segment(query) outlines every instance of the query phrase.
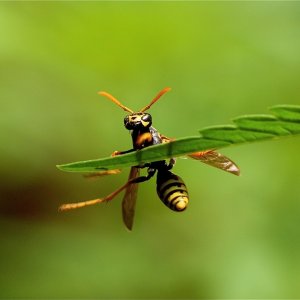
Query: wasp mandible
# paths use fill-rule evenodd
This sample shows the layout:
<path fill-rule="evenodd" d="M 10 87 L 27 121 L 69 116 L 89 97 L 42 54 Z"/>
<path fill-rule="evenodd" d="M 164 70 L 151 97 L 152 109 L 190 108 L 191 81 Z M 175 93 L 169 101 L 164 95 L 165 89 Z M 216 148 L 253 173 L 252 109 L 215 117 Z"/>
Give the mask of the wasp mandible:
<path fill-rule="evenodd" d="M 128 180 L 126 183 L 115 191 L 103 198 L 99 198 L 92 200 L 75 203 L 62 204 L 59 209 L 63 211 L 100 203 L 111 200 L 117 196 L 120 192 L 126 189 L 122 204 L 122 214 L 124 223 L 129 230 L 132 230 L 137 195 L 138 183 L 146 181 L 150 179 L 157 173 L 156 188 L 157 186 L 157 193 L 162 202 L 171 209 L 179 212 L 185 210 L 188 204 L 189 200 L 188 192 L 185 184 L 181 178 L 170 171 L 173 167 L 176 159 L 172 158 L 168 162 L 164 160 L 153 162 L 131 167 Z M 167 87 L 158 93 L 154 99 L 146 106 L 136 112 L 123 105 L 123 104 L 110 94 L 106 92 L 99 92 L 98 94 L 105 97 L 116 104 L 125 111 L 129 113 L 124 119 L 124 127 L 131 132 L 133 148 L 125 151 L 114 151 L 112 155 L 120 155 L 145 148 L 152 145 L 169 142 L 173 140 L 159 133 L 152 125 L 152 116 L 145 112 L 165 94 L 171 89 Z M 235 163 L 225 156 L 213 150 L 206 150 L 208 151 L 197 152 L 187 155 L 192 158 L 235 175 L 239 175 L 239 169 Z M 140 176 L 140 170 L 147 167 L 147 176 Z M 112 170 L 105 172 L 101 172 L 101 175 L 112 174 Z"/>

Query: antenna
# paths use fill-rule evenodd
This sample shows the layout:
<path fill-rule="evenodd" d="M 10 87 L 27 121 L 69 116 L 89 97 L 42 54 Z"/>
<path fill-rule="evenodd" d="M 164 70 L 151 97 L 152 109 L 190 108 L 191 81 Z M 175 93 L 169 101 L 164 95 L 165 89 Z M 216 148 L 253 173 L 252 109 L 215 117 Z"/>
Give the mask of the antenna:
<path fill-rule="evenodd" d="M 167 87 L 165 88 L 159 92 L 155 98 L 149 103 L 151 104 L 149 104 L 140 110 L 140 112 L 143 112 L 147 110 L 156 102 L 160 99 L 162 95 L 163 95 L 167 92 L 171 90 L 171 88 L 169 87 Z"/>
<path fill-rule="evenodd" d="M 99 93 L 98 91 L 98 94 L 107 98 L 111 101 L 118 105 L 120 107 L 124 110 L 131 113 L 135 113 L 132 110 L 123 105 L 123 104 L 110 94 L 104 91 L 100 91 Z"/>

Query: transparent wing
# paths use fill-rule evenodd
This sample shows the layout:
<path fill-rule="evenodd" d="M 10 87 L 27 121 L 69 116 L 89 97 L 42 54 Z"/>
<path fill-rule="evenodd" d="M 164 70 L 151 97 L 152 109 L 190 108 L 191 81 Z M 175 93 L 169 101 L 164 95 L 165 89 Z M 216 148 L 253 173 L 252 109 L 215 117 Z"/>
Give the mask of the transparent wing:
<path fill-rule="evenodd" d="M 240 175 L 240 170 L 238 166 L 231 160 L 227 157 L 226 156 L 219 153 L 214 150 L 206 150 L 208 151 L 204 151 L 192 153 L 188 155 L 187 156 L 194 159 L 199 160 L 204 163 L 217 168 L 225 171 L 238 176 Z M 162 135 L 161 134 L 162 142 L 165 143 L 169 142 L 173 140 L 175 140 Z"/>
<path fill-rule="evenodd" d="M 127 228 L 130 230 L 132 229 L 134 217 L 135 209 L 136 197 L 137 199 L 138 184 L 130 184 L 126 189 L 124 197 L 122 203 L 122 211 L 123 221 Z M 139 176 L 140 170 L 140 169 L 135 167 L 131 167 L 131 168 L 128 180 L 131 180 Z"/>
<path fill-rule="evenodd" d="M 231 160 L 227 157 L 213 150 L 207 150 L 209 151 L 196 152 L 188 155 L 188 157 L 190 157 L 194 159 L 199 160 L 204 163 L 217 168 L 238 176 L 240 175 L 240 171 L 238 166 Z"/>

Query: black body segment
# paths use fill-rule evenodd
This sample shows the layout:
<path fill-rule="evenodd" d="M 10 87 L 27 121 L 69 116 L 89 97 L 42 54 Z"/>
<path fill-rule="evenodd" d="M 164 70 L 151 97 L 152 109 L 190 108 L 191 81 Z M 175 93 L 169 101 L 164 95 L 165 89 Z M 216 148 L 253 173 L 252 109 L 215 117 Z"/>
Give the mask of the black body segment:
<path fill-rule="evenodd" d="M 180 177 L 174 174 L 167 169 L 159 168 L 157 176 L 157 193 L 162 202 L 168 207 L 173 210 L 179 212 L 185 210 L 187 207 L 189 199 L 186 185 Z"/>

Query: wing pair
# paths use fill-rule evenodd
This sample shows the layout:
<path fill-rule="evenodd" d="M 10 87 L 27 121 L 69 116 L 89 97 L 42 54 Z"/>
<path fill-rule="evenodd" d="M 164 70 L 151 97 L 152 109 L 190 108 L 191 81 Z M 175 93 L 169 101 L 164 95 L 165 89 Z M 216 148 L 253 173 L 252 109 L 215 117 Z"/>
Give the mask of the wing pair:
<path fill-rule="evenodd" d="M 213 167 L 217 168 L 238 176 L 240 173 L 238 166 L 231 160 L 227 157 L 213 150 L 204 151 L 192 153 L 187 156 L 193 159 L 198 160 Z M 122 210 L 123 220 L 127 228 L 130 230 L 132 229 L 135 209 L 135 205 L 137 196 L 138 184 L 132 184 L 127 187 L 122 203 Z M 129 181 L 139 176 L 140 169 L 135 167 L 131 167 L 131 168 L 128 180 Z M 163 142 L 170 142 L 173 140 L 164 136 L 161 136 Z"/>

